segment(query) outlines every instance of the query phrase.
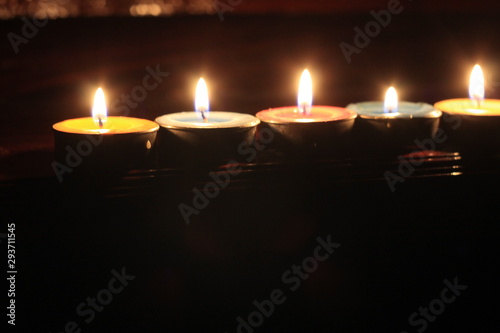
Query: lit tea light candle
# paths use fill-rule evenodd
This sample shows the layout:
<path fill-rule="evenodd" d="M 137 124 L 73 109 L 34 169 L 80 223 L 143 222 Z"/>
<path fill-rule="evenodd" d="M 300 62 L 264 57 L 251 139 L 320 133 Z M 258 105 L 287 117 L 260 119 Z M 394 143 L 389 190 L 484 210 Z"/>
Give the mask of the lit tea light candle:
<path fill-rule="evenodd" d="M 436 103 L 435 107 L 443 112 L 443 127 L 449 139 L 446 143 L 449 149 L 456 150 L 463 154 L 479 157 L 485 157 L 492 152 L 496 152 L 500 150 L 500 133 L 498 129 L 500 128 L 500 100 L 496 99 L 485 99 L 485 81 L 483 71 L 479 65 L 475 65 L 471 73 L 469 83 L 469 98 L 464 98 L 444 100 Z"/>
<path fill-rule="evenodd" d="M 209 111 L 209 105 L 208 90 L 204 79 L 200 78 L 196 87 L 195 102 L 195 111 L 174 113 L 161 116 L 155 119 L 155 120 L 161 127 L 171 129 L 187 130 L 191 131 L 206 130 L 237 128 L 251 128 L 258 125 L 259 120 L 252 115 L 233 112 L 215 111 Z"/>
<path fill-rule="evenodd" d="M 339 121 L 352 122 L 356 116 L 355 112 L 346 108 L 327 106 L 313 106 L 312 101 L 312 80 L 309 72 L 306 68 L 302 74 L 299 84 L 299 89 L 297 102 L 298 106 L 272 108 L 258 112 L 256 116 L 262 121 L 271 124 L 286 124 L 309 123 L 321 123 Z"/>
<path fill-rule="evenodd" d="M 356 147 L 364 153 L 375 153 L 386 152 L 392 154 L 395 152 L 401 153 L 408 148 L 415 146 L 415 140 L 419 140 L 431 138 L 437 133 L 440 119 L 442 113 L 434 109 L 432 105 L 424 103 L 418 103 L 403 101 L 399 101 L 398 93 L 394 87 L 389 87 L 385 95 L 385 101 L 372 101 L 349 104 L 347 108 L 354 110 L 358 115 L 355 127 L 355 137 L 358 141 Z"/>
<path fill-rule="evenodd" d="M 156 140 L 156 136 L 159 126 L 155 122 L 139 118 L 107 116 L 107 111 L 105 99 L 102 89 L 98 88 L 95 94 L 91 117 L 87 117 L 64 120 L 53 125 L 55 144 L 55 160 L 53 167 L 58 179 L 62 181 L 66 173 L 74 175 L 80 173 L 72 171 L 77 169 L 91 172 L 104 169 L 112 171 L 116 168 L 123 169 L 123 168 L 141 166 L 148 156 Z"/>
<path fill-rule="evenodd" d="M 500 116 L 500 100 L 496 99 L 485 99 L 485 81 L 483 71 L 479 65 L 475 65 L 471 73 L 469 85 L 469 98 L 450 99 L 438 102 L 434 105 L 437 109 L 450 114 L 464 116 Z"/>
<path fill-rule="evenodd" d="M 179 164 L 189 164 L 222 162 L 234 156 L 240 144 L 252 141 L 255 133 L 256 127 L 260 122 L 256 117 L 248 114 L 220 111 L 210 111 L 208 89 L 204 79 L 200 78 L 196 87 L 195 100 L 195 110 L 168 114 L 159 117 L 154 120 L 160 125 L 160 163 L 164 165 Z"/>
<path fill-rule="evenodd" d="M 278 149 L 293 150 L 303 150 L 312 152 L 316 150 L 327 152 L 333 149 L 338 148 L 339 140 L 350 131 L 354 123 L 356 116 L 355 112 L 347 108 L 328 106 L 317 106 L 312 104 L 313 94 L 312 80 L 309 71 L 305 68 L 300 79 L 297 101 L 297 106 L 272 108 L 258 112 L 255 116 L 260 119 L 265 126 L 269 127 L 277 133 Z"/>
<path fill-rule="evenodd" d="M 407 118 L 438 118 L 441 116 L 441 112 L 436 110 L 432 105 L 425 103 L 418 103 L 403 101 L 399 101 L 397 92 L 394 87 L 389 87 L 386 93 L 384 101 L 372 101 L 349 104 L 347 108 L 355 111 L 361 119 L 384 119 Z"/>
<path fill-rule="evenodd" d="M 104 94 L 102 89 L 98 88 L 95 94 L 92 112 L 92 117 L 87 117 L 64 120 L 53 125 L 53 129 L 58 133 L 97 135 L 107 135 L 141 133 L 148 133 L 158 131 L 159 125 L 152 121 L 138 118 L 126 117 L 107 117 L 107 109 Z"/>

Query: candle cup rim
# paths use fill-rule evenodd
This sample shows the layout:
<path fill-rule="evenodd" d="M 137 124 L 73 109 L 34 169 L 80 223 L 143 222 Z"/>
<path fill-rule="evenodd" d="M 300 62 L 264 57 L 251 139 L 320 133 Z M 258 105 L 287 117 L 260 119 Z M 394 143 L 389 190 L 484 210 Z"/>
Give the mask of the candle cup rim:
<path fill-rule="evenodd" d="M 432 119 L 439 118 L 442 116 L 442 112 L 439 110 L 435 110 L 430 113 L 431 114 L 425 115 L 421 115 L 415 116 L 410 114 L 398 113 L 398 112 L 390 114 L 390 113 L 382 115 L 377 116 L 358 114 L 359 117 L 363 119 L 376 119 L 389 120 L 393 120 L 420 119 Z"/>
<path fill-rule="evenodd" d="M 256 127 L 260 122 L 260 120 L 254 116 L 250 114 L 241 113 L 225 111 L 210 111 L 208 119 L 208 126 L 201 126 L 188 122 L 182 122 L 171 117 L 193 116 L 194 111 L 183 111 L 181 112 L 169 113 L 155 118 L 155 122 L 161 127 L 169 129 L 190 130 L 204 130 L 206 131 L 213 130 L 247 128 Z M 219 116 L 237 116 L 244 120 L 243 122 L 238 122 L 233 119 L 227 122 L 210 123 L 210 118 Z M 166 119 L 169 123 L 164 123 Z"/>
<path fill-rule="evenodd" d="M 420 106 L 420 109 L 416 109 L 415 112 L 416 114 L 401 112 L 394 112 L 392 113 L 384 112 L 373 114 L 362 113 L 364 112 L 368 112 L 368 110 L 363 110 L 358 107 L 363 106 L 367 106 L 369 105 L 376 106 L 380 105 L 383 111 L 384 102 L 380 101 L 363 101 L 365 102 L 352 103 L 347 106 L 356 112 L 360 118 L 367 119 L 380 119 L 384 120 L 399 119 L 406 119 L 427 118 L 432 119 L 441 117 L 442 112 L 430 104 L 423 102 L 417 102 L 399 101 L 399 107 L 410 106 Z"/>
<path fill-rule="evenodd" d="M 345 121 L 354 120 L 357 116 L 356 112 L 348 108 L 339 107 L 333 106 L 317 105 L 313 105 L 310 109 L 319 108 L 326 108 L 347 111 L 348 116 L 340 118 L 335 118 L 323 120 L 318 120 L 310 119 L 313 121 L 301 121 L 285 120 L 267 119 L 262 115 L 272 110 L 296 109 L 297 109 L 297 106 L 290 106 L 271 108 L 263 110 L 257 112 L 256 116 L 260 121 L 271 124 L 294 124 L 300 126 L 304 126 L 308 124 L 312 124 L 338 122 Z"/>
<path fill-rule="evenodd" d="M 493 114 L 488 114 L 489 110 L 478 108 L 475 110 L 481 110 L 485 113 L 474 113 L 465 109 L 458 110 L 454 109 L 449 109 L 451 108 L 445 106 L 445 104 L 451 104 L 455 103 L 464 105 L 464 103 L 470 103 L 474 102 L 469 98 L 455 98 L 453 99 L 448 99 L 439 101 L 434 104 L 435 108 L 445 113 L 453 115 L 457 115 L 471 117 L 500 117 L 500 107 L 498 112 L 499 113 Z M 484 99 L 481 103 L 499 103 L 499 107 L 500 105 L 500 99 Z M 471 104 L 471 109 L 473 109 L 473 105 Z"/>
<path fill-rule="evenodd" d="M 142 134 L 155 132 L 159 130 L 159 125 L 153 121 L 146 119 L 133 117 L 117 116 L 108 116 L 106 120 L 125 119 L 138 120 L 147 124 L 152 125 L 145 129 L 138 130 L 130 129 L 125 130 L 122 132 L 115 132 L 111 131 L 105 132 L 99 132 L 99 129 L 91 130 L 66 130 L 59 128 L 66 122 L 87 120 L 91 119 L 93 121 L 93 117 L 83 117 L 67 119 L 56 123 L 52 125 L 52 129 L 56 132 L 69 134 L 82 135 L 117 135 L 138 134 Z"/>

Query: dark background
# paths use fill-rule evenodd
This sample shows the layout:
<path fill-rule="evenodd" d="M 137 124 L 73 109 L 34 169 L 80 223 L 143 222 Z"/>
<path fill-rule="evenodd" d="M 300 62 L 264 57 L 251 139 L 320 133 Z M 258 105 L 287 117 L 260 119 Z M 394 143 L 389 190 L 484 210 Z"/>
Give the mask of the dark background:
<path fill-rule="evenodd" d="M 475 63 L 481 63 L 487 76 L 487 97 L 500 98 L 499 5 L 496 1 L 467 2 L 401 1 L 404 8 L 348 65 L 339 46 L 341 42 L 353 43 L 355 30 L 373 19 L 369 11 L 384 9 L 386 1 L 244 1 L 221 20 L 212 7 L 185 1 L 169 16 L 131 17 L 127 11 L 129 4 L 109 3 L 106 14 L 80 6 L 64 19 L 53 19 L 15 53 L 6 37 L 10 31 L 20 35 L 24 22 L 18 18 L 1 21 L 0 62 L 0 203 L 4 233 L 7 223 L 17 223 L 17 324 L 13 332 L 61 332 L 66 322 L 76 320 L 83 332 L 131 331 L 236 332 L 238 316 L 246 317 L 255 309 L 251 302 L 265 300 L 276 287 L 284 290 L 287 300 L 254 332 L 417 332 L 408 322 L 408 316 L 441 295 L 444 278 L 469 286 L 425 331 L 432 332 L 468 332 L 497 328 L 498 221 L 497 192 L 499 182 L 497 148 L 480 143 L 485 152 L 471 160 L 451 158 L 453 151 L 426 157 L 426 164 L 392 193 L 383 177 L 384 171 L 399 168 L 396 156 L 321 161 L 304 159 L 291 161 L 242 164 L 243 172 L 186 226 L 177 205 L 192 200 L 192 187 L 202 187 L 208 180 L 208 170 L 225 170 L 219 166 L 200 170 L 169 168 L 136 171 L 105 184 L 58 184 L 53 172 L 53 122 L 90 115 L 93 94 L 97 86 L 103 86 L 112 115 L 120 113 L 112 102 L 142 82 L 147 66 L 159 67 L 170 75 L 128 115 L 150 119 L 166 113 L 192 109 L 195 83 L 201 75 L 208 81 L 212 109 L 254 114 L 264 108 L 294 104 L 299 73 L 308 66 L 315 82 L 314 103 L 341 106 L 365 100 L 381 100 L 387 86 L 396 85 L 403 100 L 433 102 L 449 98 L 466 97 L 469 72 Z M 107 286 L 112 269 L 122 270 L 137 277 L 88 325 L 75 312 L 76 306 Z M 343 244 L 293 293 L 281 279 L 283 272 L 312 254 L 319 236 Z M 18 15 L 33 15 L 19 7 Z"/>

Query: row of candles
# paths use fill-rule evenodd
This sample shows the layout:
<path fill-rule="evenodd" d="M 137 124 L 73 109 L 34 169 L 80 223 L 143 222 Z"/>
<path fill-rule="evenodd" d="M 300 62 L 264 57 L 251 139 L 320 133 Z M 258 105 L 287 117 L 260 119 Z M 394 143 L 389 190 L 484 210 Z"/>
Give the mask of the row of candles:
<path fill-rule="evenodd" d="M 480 66 L 476 65 L 473 69 L 470 79 L 469 98 L 445 100 L 432 105 L 424 103 L 403 102 L 398 100 L 396 89 L 391 87 L 387 90 L 385 102 L 366 102 L 351 104 L 346 107 L 316 106 L 312 104 L 312 80 L 308 69 L 304 70 L 300 82 L 297 102 L 297 106 L 272 108 L 258 112 L 256 116 L 232 112 L 210 111 L 207 85 L 202 77 L 196 86 L 195 111 L 173 113 L 160 116 L 153 121 L 128 117 L 108 117 L 104 95 L 101 88 L 97 89 L 92 110 L 92 117 L 79 118 L 66 120 L 53 125 L 56 135 L 56 146 L 65 146 L 68 136 L 101 136 L 105 139 L 112 136 L 154 133 L 160 129 L 168 131 L 178 131 L 185 133 L 222 136 L 228 130 L 254 129 L 261 123 L 286 136 L 290 130 L 293 135 L 304 135 L 304 130 L 314 137 L 315 126 L 327 126 L 327 130 L 334 131 L 338 128 L 350 129 L 356 117 L 374 122 L 380 122 L 390 128 L 390 121 L 416 119 L 439 119 L 443 113 L 467 117 L 487 117 L 500 115 L 500 100 L 485 99 L 485 89 L 484 76 Z M 151 147 L 150 135 L 145 146 Z"/>

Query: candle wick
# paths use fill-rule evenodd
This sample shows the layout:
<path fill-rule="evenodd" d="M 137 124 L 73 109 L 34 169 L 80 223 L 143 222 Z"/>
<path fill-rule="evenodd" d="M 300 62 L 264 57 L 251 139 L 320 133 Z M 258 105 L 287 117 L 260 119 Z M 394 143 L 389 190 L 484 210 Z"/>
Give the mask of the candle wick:
<path fill-rule="evenodd" d="M 477 97 L 475 99 L 477 106 L 477 108 L 480 108 L 481 104 L 481 99 Z"/>
<path fill-rule="evenodd" d="M 208 120 L 205 114 L 205 110 L 200 110 L 201 115 L 204 122 L 205 123 L 209 122 L 208 121 Z"/>
<path fill-rule="evenodd" d="M 103 122 L 101 116 L 98 116 L 98 122 L 99 128 L 103 128 Z"/>
<path fill-rule="evenodd" d="M 307 103 L 301 103 L 299 106 L 299 112 L 304 115 L 308 115 L 309 114 L 309 110 L 308 110 L 309 108 Z"/>
<path fill-rule="evenodd" d="M 397 108 L 393 106 L 388 106 L 387 108 L 386 106 L 384 112 L 387 113 L 392 114 L 390 113 L 394 113 L 397 111 L 395 111 Z"/>

